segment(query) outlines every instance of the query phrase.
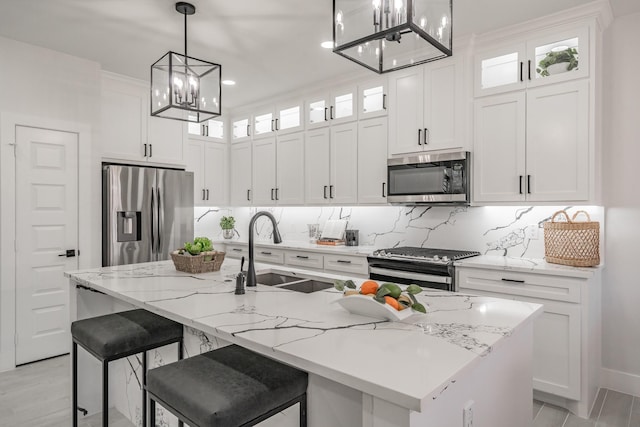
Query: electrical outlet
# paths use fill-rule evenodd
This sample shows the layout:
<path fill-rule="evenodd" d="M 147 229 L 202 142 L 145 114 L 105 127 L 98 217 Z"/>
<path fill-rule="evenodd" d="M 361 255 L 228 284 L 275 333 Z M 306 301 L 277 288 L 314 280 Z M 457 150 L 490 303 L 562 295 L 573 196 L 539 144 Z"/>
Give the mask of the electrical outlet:
<path fill-rule="evenodd" d="M 530 240 L 537 240 L 539 237 L 539 228 L 537 224 L 534 224 L 527 226 L 525 233 L 526 233 L 526 237 Z"/>
<path fill-rule="evenodd" d="M 463 427 L 473 427 L 473 409 L 474 401 L 470 400 L 465 405 L 463 409 Z"/>

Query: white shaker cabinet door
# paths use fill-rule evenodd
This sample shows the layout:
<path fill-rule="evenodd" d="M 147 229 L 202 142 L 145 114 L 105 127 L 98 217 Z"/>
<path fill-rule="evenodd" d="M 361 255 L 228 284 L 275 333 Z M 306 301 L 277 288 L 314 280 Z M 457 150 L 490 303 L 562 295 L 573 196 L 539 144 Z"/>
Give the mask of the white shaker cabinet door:
<path fill-rule="evenodd" d="M 193 185 L 194 197 L 194 206 L 204 206 L 206 199 L 206 191 L 204 181 L 204 142 L 196 140 L 188 140 L 186 146 L 185 154 L 186 166 L 186 170 L 194 173 L 194 181 Z"/>
<path fill-rule="evenodd" d="M 475 130 L 473 163 L 474 169 L 474 202 L 502 202 L 525 201 L 525 138 L 526 130 L 525 107 L 525 95 L 522 91 L 482 98 L 475 100 Z"/>
<path fill-rule="evenodd" d="M 330 128 L 327 127 L 307 132 L 305 140 L 304 165 L 305 203 L 310 204 L 324 204 L 329 203 L 330 165 Z"/>
<path fill-rule="evenodd" d="M 422 151 L 424 138 L 422 134 L 423 116 L 423 94 L 424 90 L 423 71 L 422 67 L 417 66 L 408 68 L 391 74 L 389 78 L 389 143 L 388 152 L 389 156 Z"/>
<path fill-rule="evenodd" d="M 231 183 L 230 188 L 230 202 L 232 206 L 247 206 L 251 205 L 252 195 L 252 168 L 251 141 L 239 142 L 231 144 L 230 164 L 231 162 L 230 179 Z"/>
<path fill-rule="evenodd" d="M 526 153 L 527 185 L 527 201 L 584 201 L 589 200 L 589 80 L 578 80 L 527 90 L 527 146 Z"/>
<path fill-rule="evenodd" d="M 183 139 L 185 132 L 184 124 L 180 121 L 156 117 L 148 117 L 147 128 L 147 139 L 148 147 L 147 158 L 149 162 L 167 164 L 184 165 L 183 146 Z"/>
<path fill-rule="evenodd" d="M 331 127 L 331 163 L 331 168 L 330 172 L 331 178 L 331 182 L 329 190 L 329 196 L 331 203 L 344 204 L 351 204 L 357 202 L 357 174 L 358 156 L 357 144 L 358 122 L 347 123 Z"/>
<path fill-rule="evenodd" d="M 304 132 L 298 132 L 277 137 L 277 177 L 276 198 L 278 204 L 289 205 L 300 205 L 304 204 Z"/>
<path fill-rule="evenodd" d="M 462 138 L 459 134 L 463 128 L 461 111 L 463 95 L 462 61 L 449 59 L 431 63 L 424 67 L 423 133 L 423 148 L 426 151 L 462 148 Z"/>
<path fill-rule="evenodd" d="M 228 183 L 228 145 L 224 143 L 204 142 L 204 173 L 205 201 L 205 206 L 216 206 L 227 205 L 229 200 L 228 191 L 229 186 Z"/>
<path fill-rule="evenodd" d="M 252 186 L 253 190 L 253 204 L 259 206 L 267 206 L 274 205 L 276 201 L 276 137 L 272 136 L 258 140 L 254 140 L 252 153 L 253 161 L 253 182 Z"/>
<path fill-rule="evenodd" d="M 358 129 L 358 166 L 357 170 L 358 176 L 358 202 L 366 204 L 383 204 L 387 203 L 387 144 L 388 138 L 386 117 L 381 117 L 359 121 Z"/>

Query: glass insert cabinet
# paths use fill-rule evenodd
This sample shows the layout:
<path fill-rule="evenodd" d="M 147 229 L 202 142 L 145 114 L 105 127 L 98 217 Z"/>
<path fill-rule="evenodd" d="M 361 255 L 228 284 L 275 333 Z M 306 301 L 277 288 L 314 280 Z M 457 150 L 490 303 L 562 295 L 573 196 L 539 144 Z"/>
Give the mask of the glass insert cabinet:
<path fill-rule="evenodd" d="M 579 27 L 562 32 L 547 35 L 477 53 L 475 57 L 474 84 L 476 97 L 511 91 L 531 87 L 581 78 L 588 77 L 590 68 L 589 51 L 589 32 L 587 27 Z"/>

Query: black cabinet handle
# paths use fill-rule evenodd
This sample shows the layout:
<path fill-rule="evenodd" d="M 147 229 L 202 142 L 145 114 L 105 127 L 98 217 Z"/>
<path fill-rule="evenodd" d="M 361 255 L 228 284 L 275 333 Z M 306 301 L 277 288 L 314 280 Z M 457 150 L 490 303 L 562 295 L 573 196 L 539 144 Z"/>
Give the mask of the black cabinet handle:
<path fill-rule="evenodd" d="M 274 126 L 275 121 L 273 118 L 271 121 L 271 131 L 273 132 L 275 131 L 275 127 Z"/>
<path fill-rule="evenodd" d="M 325 107 L 324 110 L 324 119 L 325 121 L 329 120 L 327 118 L 327 113 L 328 107 Z"/>
<path fill-rule="evenodd" d="M 275 191 L 275 200 L 279 200 L 279 190 L 276 186 Z"/>
<path fill-rule="evenodd" d="M 248 189 L 247 192 L 247 201 L 250 201 L 250 191 L 252 190 Z"/>
<path fill-rule="evenodd" d="M 530 194 L 531 194 L 531 175 L 527 175 L 527 193 Z"/>
<path fill-rule="evenodd" d="M 261 251 L 261 254 L 266 255 L 272 255 L 272 253 L 267 251 Z"/>
<path fill-rule="evenodd" d="M 428 128 L 424 128 L 424 145 L 428 145 L 429 141 L 430 132 Z"/>
<path fill-rule="evenodd" d="M 246 133 L 247 138 L 249 135 L 250 137 L 250 126 L 248 123 Z"/>
<path fill-rule="evenodd" d="M 325 185 L 324 187 L 323 196 L 324 194 L 324 199 L 325 199 L 329 198 L 327 196 L 327 190 L 328 186 Z"/>
<path fill-rule="evenodd" d="M 419 129 L 418 132 L 418 145 L 422 145 L 422 140 L 421 135 L 422 129 Z"/>
<path fill-rule="evenodd" d="M 329 188 L 329 196 L 332 200 L 334 198 L 333 191 L 334 186 L 332 185 L 330 185 Z"/>
<path fill-rule="evenodd" d="M 524 81 L 523 76 L 523 63 L 521 60 L 520 65 L 520 80 L 521 82 Z"/>
<path fill-rule="evenodd" d="M 142 145 L 144 145 L 144 157 L 147 157 L 147 145 L 146 143 Z"/>
<path fill-rule="evenodd" d="M 525 283 L 525 281 L 524 280 L 512 279 L 502 278 L 501 280 L 506 282 L 519 283 Z"/>
<path fill-rule="evenodd" d="M 333 120 L 334 118 L 334 113 L 333 115 L 334 108 L 333 104 L 331 107 L 330 105 L 330 119 Z"/>
<path fill-rule="evenodd" d="M 384 181 L 382 184 L 382 196 L 383 198 L 386 197 L 386 184 Z"/>
<path fill-rule="evenodd" d="M 301 259 L 309 259 L 309 257 L 307 256 L 297 255 L 296 258 Z"/>
<path fill-rule="evenodd" d="M 519 194 L 523 194 L 523 188 L 522 190 L 523 180 L 523 175 L 520 175 L 519 178 Z"/>
<path fill-rule="evenodd" d="M 528 80 L 531 80 L 531 60 L 528 60 Z"/>
<path fill-rule="evenodd" d="M 206 199 L 208 202 L 209 198 L 209 189 L 206 189 Z"/>
<path fill-rule="evenodd" d="M 351 261 L 349 260 L 342 260 L 338 259 L 337 261 L 338 263 L 351 264 Z"/>
<path fill-rule="evenodd" d="M 67 258 L 76 256 L 76 250 L 74 249 L 69 249 L 71 250 L 66 250 L 64 254 L 60 254 L 57 256 L 62 257 L 67 257 Z M 78 253 L 79 255 L 79 250 Z"/>
<path fill-rule="evenodd" d="M 271 200 L 275 200 L 274 197 L 274 190 L 272 187 L 271 192 Z"/>
<path fill-rule="evenodd" d="M 232 248 L 232 251 L 241 252 L 242 252 L 242 249 L 238 248 Z"/>
<path fill-rule="evenodd" d="M 205 124 L 206 133 L 207 138 L 209 135 L 209 128 L 208 124 L 206 126 Z"/>
<path fill-rule="evenodd" d="M 279 129 L 279 120 L 277 117 L 275 120 L 275 130 L 278 131 Z"/>
<path fill-rule="evenodd" d="M 202 200 L 205 200 L 205 189 L 202 189 Z"/>
<path fill-rule="evenodd" d="M 149 144 L 149 156 L 151 159 L 152 155 L 152 144 Z"/>
<path fill-rule="evenodd" d="M 386 103 L 386 99 L 387 95 L 385 94 L 383 94 L 382 107 L 385 111 L 387 108 Z"/>

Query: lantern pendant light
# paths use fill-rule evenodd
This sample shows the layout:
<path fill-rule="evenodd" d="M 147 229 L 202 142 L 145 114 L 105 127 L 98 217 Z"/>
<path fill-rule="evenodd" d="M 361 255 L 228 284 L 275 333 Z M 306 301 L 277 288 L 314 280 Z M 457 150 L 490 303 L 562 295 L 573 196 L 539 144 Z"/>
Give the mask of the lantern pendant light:
<path fill-rule="evenodd" d="M 452 56 L 452 0 L 333 0 L 333 30 L 334 52 L 378 73 L 384 73 Z"/>
<path fill-rule="evenodd" d="M 195 8 L 191 3 L 179 2 L 175 5 L 176 11 L 184 15 L 184 55 L 170 51 L 151 66 L 151 83 L 150 106 L 151 116 L 155 116 L 172 119 L 193 122 L 202 122 L 221 114 L 221 65 L 211 62 L 189 57 L 187 53 L 187 16 L 195 14 Z"/>

